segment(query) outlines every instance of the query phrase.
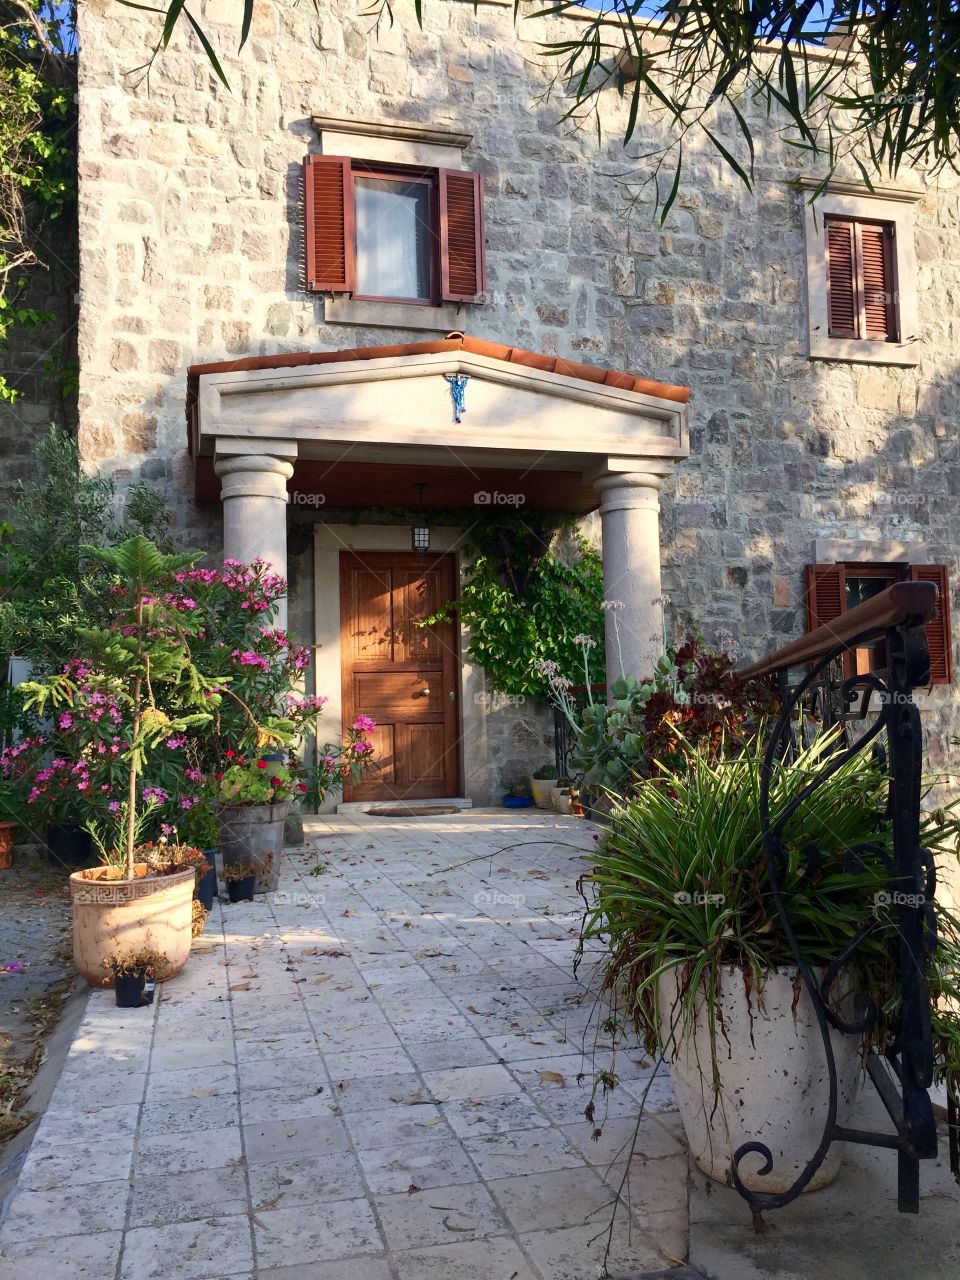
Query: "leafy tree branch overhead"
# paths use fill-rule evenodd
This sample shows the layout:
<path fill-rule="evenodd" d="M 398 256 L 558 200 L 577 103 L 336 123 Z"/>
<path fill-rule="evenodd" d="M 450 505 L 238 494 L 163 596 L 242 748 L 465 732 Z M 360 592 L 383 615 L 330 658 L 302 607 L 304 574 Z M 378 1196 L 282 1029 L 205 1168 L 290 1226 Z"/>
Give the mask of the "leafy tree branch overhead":
<path fill-rule="evenodd" d="M 792 5 L 779 0 L 587 0 L 587 9 L 580 0 L 514 0 L 514 20 L 569 17 L 540 48 L 562 93 L 561 115 L 580 119 L 594 113 L 601 93 L 620 92 L 629 103 L 622 140 L 640 137 L 647 117 L 654 114 L 670 128 L 669 140 L 649 152 L 659 167 L 668 155 L 674 163 L 674 180 L 660 210 L 665 217 L 679 186 L 685 144 L 706 143 L 748 186 L 754 177 L 756 115 L 775 113 L 788 142 L 811 155 L 827 177 L 848 157 L 868 184 L 904 165 L 918 164 L 934 173 L 957 164 L 960 139 L 960 5 L 954 0 L 808 0 Z M 120 4 L 155 11 L 162 22 L 151 58 L 166 49 L 179 24 L 189 24 L 225 86 L 229 83 L 208 35 L 183 0 L 174 0 L 166 7 L 119 0 Z M 429 0 L 358 0 L 360 12 L 371 20 L 371 40 L 379 23 L 429 22 Z M 240 50 L 250 34 L 255 0 L 236 0 L 240 15 Z"/>

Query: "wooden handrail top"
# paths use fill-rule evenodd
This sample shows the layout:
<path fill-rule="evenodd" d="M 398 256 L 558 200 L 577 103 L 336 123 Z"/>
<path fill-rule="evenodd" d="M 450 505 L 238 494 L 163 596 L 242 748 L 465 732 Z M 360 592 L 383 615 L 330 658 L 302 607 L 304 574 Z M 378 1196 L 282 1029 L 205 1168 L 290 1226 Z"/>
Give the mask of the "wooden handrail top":
<path fill-rule="evenodd" d="M 843 614 L 834 621 L 816 628 L 754 663 L 737 669 L 736 674 L 745 679 L 757 678 L 800 663 L 817 660 L 840 644 L 847 644 L 855 638 L 881 632 L 894 627 L 927 622 L 935 617 L 939 592 L 935 583 L 930 581 L 897 582 L 870 599 Z"/>

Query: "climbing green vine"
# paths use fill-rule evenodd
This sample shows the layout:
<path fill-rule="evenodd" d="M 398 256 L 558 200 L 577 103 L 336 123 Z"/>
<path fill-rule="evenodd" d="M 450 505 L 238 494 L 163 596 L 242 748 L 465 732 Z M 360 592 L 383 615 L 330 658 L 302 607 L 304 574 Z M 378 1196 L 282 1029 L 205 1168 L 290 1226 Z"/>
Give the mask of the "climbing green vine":
<path fill-rule="evenodd" d="M 576 636 L 590 636 L 595 642 L 593 680 L 603 682 L 603 582 L 600 556 L 575 527 L 572 519 L 530 512 L 474 521 L 464 541 L 467 562 L 462 596 L 427 622 L 457 615 L 468 633 L 467 659 L 485 668 L 492 690 L 508 696 L 545 699 L 548 691 L 536 664 L 546 659 L 557 663 L 559 672 L 579 684 L 583 681 L 583 648 Z"/>

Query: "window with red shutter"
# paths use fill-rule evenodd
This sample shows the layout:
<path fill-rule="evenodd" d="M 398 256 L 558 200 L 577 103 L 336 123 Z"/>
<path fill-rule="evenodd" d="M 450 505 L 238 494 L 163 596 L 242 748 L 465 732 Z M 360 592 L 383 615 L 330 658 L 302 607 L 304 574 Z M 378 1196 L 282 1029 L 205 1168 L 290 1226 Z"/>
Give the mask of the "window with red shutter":
<path fill-rule="evenodd" d="M 304 207 L 305 281 L 308 291 L 347 293 L 365 301 L 410 303 L 435 307 L 442 302 L 481 303 L 485 292 L 482 192 L 481 175 L 459 170 L 413 168 L 400 165 L 376 165 L 337 156 L 309 156 L 305 161 Z"/>
<path fill-rule="evenodd" d="M 485 291 L 483 250 L 482 201 L 482 180 L 479 174 L 453 170 L 440 170 L 439 176 L 440 253 L 441 259 L 441 296 L 445 301 L 480 302 Z"/>
<path fill-rule="evenodd" d="M 842 614 L 898 580 L 932 580 L 938 585 L 940 605 L 937 616 L 925 626 L 930 658 L 930 684 L 949 684 L 953 683 L 953 664 L 948 567 L 943 565 L 923 565 L 871 563 L 822 563 L 805 566 L 806 619 L 808 631 L 833 622 Z M 869 645 L 859 647 L 844 658 L 844 671 L 847 676 L 879 669 L 886 665 L 886 656 L 881 646 Z"/>
<path fill-rule="evenodd" d="M 930 657 L 930 672 L 931 684 L 953 684 L 953 664 L 950 597 L 948 568 L 944 565 L 911 565 L 910 570 L 910 580 L 931 581 L 936 583 L 939 592 L 937 616 L 925 625 Z"/>
<path fill-rule="evenodd" d="M 355 243 L 353 186 L 350 158 L 314 155 L 306 158 L 304 164 L 304 215 L 305 277 L 307 290 L 336 293 L 351 293 L 355 286 Z"/>
<path fill-rule="evenodd" d="M 825 219 L 826 267 L 829 337 L 897 342 L 898 336 L 895 277 L 894 228 L 893 223 L 872 223 L 854 219 L 830 217 Z"/>
<path fill-rule="evenodd" d="M 830 337 L 856 338 L 858 334 L 857 326 L 858 304 L 856 284 L 854 223 L 829 218 L 826 223 L 827 275 L 829 333 Z"/>

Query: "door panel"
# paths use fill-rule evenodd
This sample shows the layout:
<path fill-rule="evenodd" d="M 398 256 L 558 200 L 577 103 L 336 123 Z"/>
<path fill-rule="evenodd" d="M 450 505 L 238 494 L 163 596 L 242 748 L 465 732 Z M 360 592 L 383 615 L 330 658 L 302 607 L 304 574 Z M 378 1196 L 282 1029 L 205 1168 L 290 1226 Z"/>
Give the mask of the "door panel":
<path fill-rule="evenodd" d="M 444 728 L 442 723 L 431 724 L 427 723 L 416 724 L 408 723 L 398 727 L 398 736 L 402 745 L 397 757 L 402 763 L 403 772 L 397 781 L 404 785 L 419 785 L 434 784 L 439 788 L 445 786 L 444 751 Z M 438 790 L 437 794 L 452 794 Z"/>
<path fill-rule="evenodd" d="M 434 798 L 459 794 L 459 662 L 456 626 L 452 623 L 418 625 L 455 596 L 455 567 L 452 555 L 436 557 L 397 553 L 346 553 L 341 553 L 341 650 L 344 721 L 348 725 L 358 713 L 369 714 L 379 725 L 374 740 L 374 764 L 360 784 L 344 788 L 345 800 Z"/>

